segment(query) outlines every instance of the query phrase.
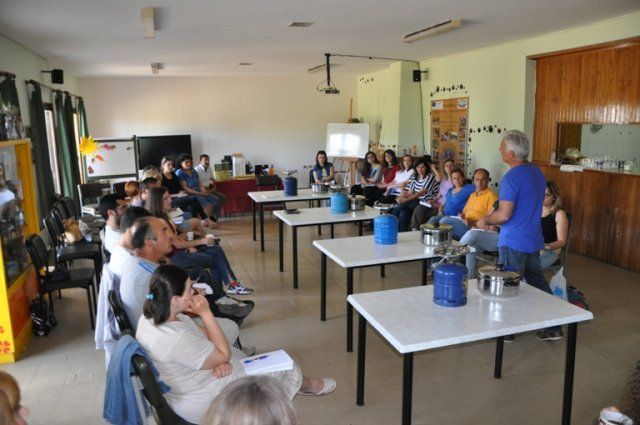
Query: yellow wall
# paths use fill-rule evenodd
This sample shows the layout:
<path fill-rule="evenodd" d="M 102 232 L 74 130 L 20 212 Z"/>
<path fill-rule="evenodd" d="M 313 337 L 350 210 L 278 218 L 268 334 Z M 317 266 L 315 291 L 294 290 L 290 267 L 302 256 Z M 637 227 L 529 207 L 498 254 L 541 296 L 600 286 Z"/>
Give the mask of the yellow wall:
<path fill-rule="evenodd" d="M 469 126 L 474 129 L 485 126 L 492 125 L 509 128 L 523 129 L 531 136 L 534 109 L 535 79 L 535 63 L 527 60 L 527 56 L 632 37 L 640 35 L 640 11 L 593 24 L 453 55 L 421 61 L 421 68 L 429 71 L 427 79 L 421 83 L 425 113 L 425 135 L 429 134 L 430 125 L 429 114 L 431 100 L 466 95 L 470 97 L 469 116 Z M 506 170 L 500 159 L 497 150 L 501 139 L 497 133 L 473 132 L 469 146 L 471 162 L 469 169 L 480 167 L 489 168 L 495 184 Z M 439 86 L 449 86 L 463 84 L 466 89 L 452 91 L 430 95 Z"/>

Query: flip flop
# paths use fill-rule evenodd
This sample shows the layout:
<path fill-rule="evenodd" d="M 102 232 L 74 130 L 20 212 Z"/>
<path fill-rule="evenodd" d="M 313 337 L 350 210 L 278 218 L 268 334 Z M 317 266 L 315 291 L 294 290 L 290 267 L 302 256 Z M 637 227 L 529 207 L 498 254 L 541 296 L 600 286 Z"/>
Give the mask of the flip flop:
<path fill-rule="evenodd" d="M 301 389 L 298 394 L 306 396 L 320 396 L 329 394 L 333 392 L 336 388 L 337 384 L 335 380 L 331 378 L 320 378 L 323 382 L 323 387 L 320 391 L 316 392 L 302 391 Z"/>

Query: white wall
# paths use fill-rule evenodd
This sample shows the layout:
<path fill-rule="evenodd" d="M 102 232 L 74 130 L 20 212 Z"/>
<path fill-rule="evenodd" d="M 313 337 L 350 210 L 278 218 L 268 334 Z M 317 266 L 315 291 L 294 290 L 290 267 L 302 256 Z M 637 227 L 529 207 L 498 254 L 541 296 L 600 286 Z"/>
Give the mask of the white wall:
<path fill-rule="evenodd" d="M 582 124 L 581 141 L 581 150 L 583 155 L 590 157 L 594 157 L 608 155 L 620 160 L 631 160 L 640 158 L 640 125 L 605 125 L 599 130 L 595 132 L 591 132 L 591 124 Z"/>
<path fill-rule="evenodd" d="M 81 78 L 80 85 L 85 101 L 91 134 L 95 137 L 124 137 L 134 135 L 191 134 L 194 157 L 205 151 L 217 163 L 226 154 L 242 152 L 251 163 L 273 163 L 278 171 L 287 168 L 297 169 L 301 183 L 306 184 L 307 178 L 302 166 L 314 162 L 316 151 L 326 147 L 326 124 L 332 122 L 347 122 L 350 100 L 356 96 L 356 80 L 354 75 L 334 76 L 336 84 L 341 91 L 340 95 L 326 95 L 316 92 L 316 85 L 323 76 L 318 74 L 297 76 L 213 77 L 167 77 Z"/>

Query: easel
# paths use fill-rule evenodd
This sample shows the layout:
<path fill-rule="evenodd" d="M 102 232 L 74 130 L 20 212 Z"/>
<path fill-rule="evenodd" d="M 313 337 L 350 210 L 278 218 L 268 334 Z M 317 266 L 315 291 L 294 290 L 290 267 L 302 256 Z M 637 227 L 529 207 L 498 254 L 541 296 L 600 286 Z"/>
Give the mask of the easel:
<path fill-rule="evenodd" d="M 355 179 L 356 173 L 356 168 L 357 162 L 362 158 L 352 157 L 334 157 L 334 174 L 338 175 L 344 175 L 343 181 L 339 182 L 336 176 L 336 181 L 341 184 L 347 186 L 347 185 L 351 186 L 357 183 Z M 336 168 L 336 164 L 340 161 L 340 166 Z M 346 170 L 343 171 L 343 168 L 346 164 Z"/>

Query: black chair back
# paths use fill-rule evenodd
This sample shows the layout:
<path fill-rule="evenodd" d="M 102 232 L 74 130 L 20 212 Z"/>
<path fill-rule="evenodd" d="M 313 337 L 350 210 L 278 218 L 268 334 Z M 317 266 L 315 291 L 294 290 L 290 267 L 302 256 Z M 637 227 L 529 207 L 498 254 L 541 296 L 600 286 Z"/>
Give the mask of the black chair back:
<path fill-rule="evenodd" d="M 35 234 L 28 237 L 25 243 L 28 252 L 32 263 L 37 271 L 43 269 L 47 272 L 49 254 L 45 244 L 41 237 Z M 37 274 L 39 275 L 39 271 Z"/>
<path fill-rule="evenodd" d="M 266 176 L 256 176 L 258 190 L 264 190 L 264 188 L 271 188 L 271 190 L 277 190 L 281 181 L 280 177 L 276 175 L 270 175 Z"/>
<path fill-rule="evenodd" d="M 132 355 L 132 360 L 133 370 L 140 380 L 143 387 L 142 391 L 145 397 L 152 406 L 156 422 L 160 425 L 193 425 L 176 414 L 167 402 L 162 393 L 158 382 L 151 369 L 151 365 L 143 355 Z"/>
<path fill-rule="evenodd" d="M 94 198 L 99 199 L 102 195 L 102 190 L 106 185 L 103 183 L 88 183 L 84 184 L 80 184 L 78 185 L 80 193 L 83 199 L 90 198 Z"/>
<path fill-rule="evenodd" d="M 112 190 L 114 194 L 118 197 L 122 199 L 126 198 L 125 186 L 127 182 L 117 182 L 112 185 Z"/>
<path fill-rule="evenodd" d="M 53 207 L 51 212 L 57 216 L 60 221 L 66 220 L 73 217 L 68 213 L 68 212 L 66 208 L 62 202 L 56 202 Z"/>
<path fill-rule="evenodd" d="M 43 219 L 44 226 L 47 230 L 54 248 L 57 249 L 63 244 L 64 230 L 64 226 L 58 217 L 54 214 L 50 214 Z"/>
<path fill-rule="evenodd" d="M 77 212 L 76 204 L 75 204 L 74 200 L 68 197 L 63 197 L 65 198 L 62 198 L 61 202 L 64 206 L 67 212 L 67 217 L 76 219 L 78 215 Z"/>
<path fill-rule="evenodd" d="M 128 334 L 134 337 L 135 333 L 124 308 L 122 302 L 119 291 L 113 289 L 108 292 L 108 300 L 113 313 L 121 333 L 122 334 Z"/>

